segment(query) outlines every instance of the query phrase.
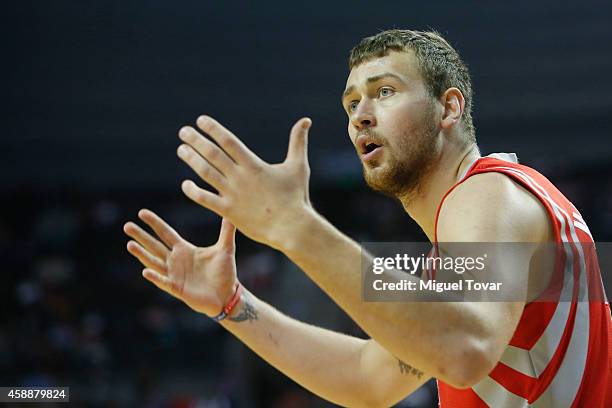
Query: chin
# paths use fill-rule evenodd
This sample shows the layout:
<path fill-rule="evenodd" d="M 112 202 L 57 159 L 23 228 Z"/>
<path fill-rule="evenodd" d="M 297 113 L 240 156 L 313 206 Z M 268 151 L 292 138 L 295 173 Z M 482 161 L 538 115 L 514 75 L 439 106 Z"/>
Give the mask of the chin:
<path fill-rule="evenodd" d="M 390 175 L 386 172 L 384 168 L 377 167 L 373 168 L 364 169 L 363 174 L 364 180 L 369 187 L 373 190 L 387 195 L 394 196 L 396 195 L 396 189 L 392 187 L 394 184 L 391 179 Z"/>
<path fill-rule="evenodd" d="M 427 167 L 426 165 L 418 166 L 420 167 L 407 165 L 401 166 L 393 166 L 390 162 L 383 165 L 378 165 L 374 167 L 363 167 L 363 173 L 364 179 L 367 185 L 373 190 L 395 198 L 406 197 L 414 192 L 418 187 L 421 179 Z"/>
<path fill-rule="evenodd" d="M 364 179 L 368 185 L 377 185 L 383 182 L 384 184 L 385 175 L 384 169 L 382 169 L 380 165 L 368 166 L 364 165 L 363 170 L 363 175 Z"/>

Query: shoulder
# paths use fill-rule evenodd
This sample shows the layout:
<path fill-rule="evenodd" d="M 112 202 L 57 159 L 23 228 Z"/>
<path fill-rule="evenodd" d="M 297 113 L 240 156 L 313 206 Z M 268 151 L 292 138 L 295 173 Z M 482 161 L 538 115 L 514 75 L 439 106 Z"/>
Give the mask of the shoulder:
<path fill-rule="evenodd" d="M 438 220 L 438 241 L 443 242 L 463 241 L 482 242 L 541 242 L 548 241 L 552 233 L 552 227 L 545 208 L 539 200 L 530 192 L 507 176 L 497 172 L 489 172 L 471 176 L 456 187 L 446 198 L 441 207 Z"/>

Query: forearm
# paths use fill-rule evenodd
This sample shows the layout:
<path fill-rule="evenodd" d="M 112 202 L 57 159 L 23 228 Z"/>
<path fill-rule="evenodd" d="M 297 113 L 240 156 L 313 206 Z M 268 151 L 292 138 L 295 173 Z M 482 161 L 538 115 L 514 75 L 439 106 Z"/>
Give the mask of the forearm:
<path fill-rule="evenodd" d="M 422 373 L 406 372 L 395 358 L 389 354 L 373 348 L 369 341 L 353 337 L 314 326 L 292 319 L 245 291 L 236 311 L 222 323 L 224 327 L 265 360 L 295 381 L 319 396 L 343 406 L 381 406 L 380 396 L 385 393 L 376 394 L 373 390 L 384 379 L 394 378 L 398 380 L 402 377 L 403 384 L 387 391 L 392 396 L 403 397 L 426 381 Z M 392 381 L 381 386 L 394 387 Z"/>
<path fill-rule="evenodd" d="M 470 320 L 470 308 L 468 304 L 436 302 L 415 302 L 409 303 L 387 302 L 364 302 L 361 297 L 362 291 L 362 277 L 361 272 L 362 250 L 358 244 L 341 233 L 319 215 L 312 213 L 301 218 L 300 227 L 295 229 L 296 233 L 282 250 L 295 263 L 299 266 L 341 307 L 374 339 L 392 354 L 414 366 L 439 378 L 446 379 L 452 383 L 452 372 L 450 378 L 445 377 L 458 349 L 457 345 L 465 341 L 467 328 L 472 324 Z M 419 279 L 402 273 L 401 279 Z"/>

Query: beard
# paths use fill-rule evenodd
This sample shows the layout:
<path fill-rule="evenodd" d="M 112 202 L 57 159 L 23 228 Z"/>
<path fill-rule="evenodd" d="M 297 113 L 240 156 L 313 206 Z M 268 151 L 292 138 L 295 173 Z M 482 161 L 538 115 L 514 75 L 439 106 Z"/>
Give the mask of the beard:
<path fill-rule="evenodd" d="M 417 195 L 424 179 L 434 165 L 437 148 L 437 137 L 439 129 L 437 128 L 433 106 L 425 112 L 419 123 L 405 130 L 394 146 L 385 145 L 386 149 L 384 160 L 384 165 L 368 166 L 363 162 L 363 175 L 368 186 L 374 190 L 401 200 L 409 199 Z M 369 128 L 364 132 L 376 140 L 386 140 L 382 136 Z"/>

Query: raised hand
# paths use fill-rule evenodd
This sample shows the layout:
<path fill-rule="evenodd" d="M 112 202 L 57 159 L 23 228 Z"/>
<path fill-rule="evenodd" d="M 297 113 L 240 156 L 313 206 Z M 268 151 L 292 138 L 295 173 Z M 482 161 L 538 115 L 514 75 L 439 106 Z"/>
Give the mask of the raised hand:
<path fill-rule="evenodd" d="M 210 184 L 218 193 L 214 193 L 198 187 L 192 180 L 183 181 L 182 190 L 190 199 L 228 219 L 243 233 L 253 239 L 280 250 L 292 233 L 291 229 L 311 208 L 308 189 L 310 171 L 307 156 L 307 137 L 311 123 L 310 119 L 304 118 L 298 121 L 291 130 L 288 153 L 285 160 L 278 164 L 269 164 L 262 160 L 251 151 L 233 134 L 212 118 L 203 115 L 197 119 L 197 126 L 212 138 L 216 144 L 191 127 L 183 127 L 178 134 L 183 143 L 178 149 L 178 156 L 190 166 L 200 178 Z"/>
<path fill-rule="evenodd" d="M 193 309 L 209 316 L 217 315 L 233 295 L 237 281 L 235 258 L 235 227 L 227 220 L 223 218 L 219 239 L 214 245 L 207 247 L 197 247 L 184 239 L 161 218 L 149 210 L 141 210 L 138 214 L 139 218 L 151 228 L 157 237 L 152 236 L 132 221 L 124 224 L 124 232 L 133 239 L 127 243 L 127 250 L 144 265 L 143 277 L 171 295 L 181 300 Z"/>

